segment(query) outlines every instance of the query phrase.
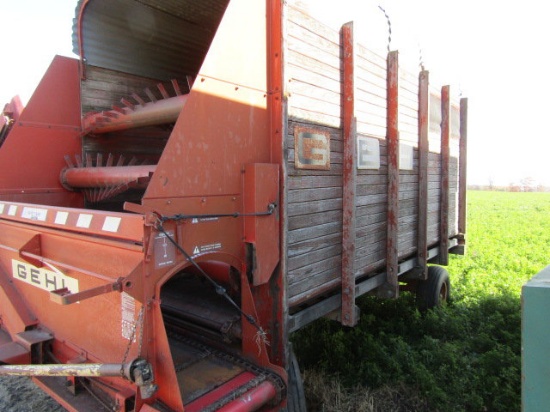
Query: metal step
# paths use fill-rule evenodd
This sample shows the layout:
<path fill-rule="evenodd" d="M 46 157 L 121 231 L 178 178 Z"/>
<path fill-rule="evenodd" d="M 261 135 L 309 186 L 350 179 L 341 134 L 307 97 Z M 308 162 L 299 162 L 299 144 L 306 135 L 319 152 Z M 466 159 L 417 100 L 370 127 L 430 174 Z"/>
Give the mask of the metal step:
<path fill-rule="evenodd" d="M 33 329 L 16 334 L 12 341 L 10 334 L 5 331 L 0 329 L 0 363 L 11 364 L 19 364 L 42 363 L 43 359 L 41 357 L 43 352 L 41 345 L 46 342 L 50 341 L 53 337 L 50 333 L 39 329 Z"/>
<path fill-rule="evenodd" d="M 23 345 L 13 342 L 9 334 L 5 331 L 0 329 L 0 363 L 13 364 L 24 364 L 29 363 L 31 358 L 30 354 L 30 350 L 26 349 Z"/>

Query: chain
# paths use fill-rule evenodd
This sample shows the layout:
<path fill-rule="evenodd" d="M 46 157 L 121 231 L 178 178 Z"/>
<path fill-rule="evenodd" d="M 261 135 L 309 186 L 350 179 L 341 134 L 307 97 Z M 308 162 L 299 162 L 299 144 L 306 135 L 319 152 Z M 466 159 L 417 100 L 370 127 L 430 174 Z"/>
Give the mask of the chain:
<path fill-rule="evenodd" d="M 392 30 L 390 18 L 386 11 L 383 7 L 379 5 L 378 7 L 384 14 L 386 18 L 388 26 L 388 34 L 389 32 L 388 39 L 388 44 L 387 49 L 389 54 L 390 50 L 392 37 Z"/>
<path fill-rule="evenodd" d="M 121 363 L 121 367 L 120 372 L 122 377 L 125 378 L 124 370 L 124 366 L 126 362 L 132 345 L 135 338 L 136 332 L 139 325 L 138 351 L 138 356 L 142 355 L 141 354 L 143 341 L 143 318 L 145 306 L 143 305 L 141 308 L 137 319 L 133 326 L 132 332 Z"/>

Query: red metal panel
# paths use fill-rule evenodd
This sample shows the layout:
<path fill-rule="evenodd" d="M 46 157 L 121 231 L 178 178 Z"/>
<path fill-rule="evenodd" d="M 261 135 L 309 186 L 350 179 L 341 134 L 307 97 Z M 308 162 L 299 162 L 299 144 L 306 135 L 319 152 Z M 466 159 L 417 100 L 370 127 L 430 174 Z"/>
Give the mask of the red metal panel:
<path fill-rule="evenodd" d="M 344 143 L 343 166 L 343 213 L 342 246 L 342 324 L 346 326 L 355 326 L 358 320 L 355 309 L 355 263 L 356 215 L 355 197 L 357 168 L 356 163 L 356 129 L 355 106 L 355 84 L 354 79 L 355 59 L 353 23 L 349 22 L 342 27 L 343 56 L 343 89 L 344 93 L 343 100 L 343 139 Z"/>
<path fill-rule="evenodd" d="M 128 342 L 122 335 L 121 294 L 116 292 L 105 294 L 92 299 L 81 301 L 78 305 L 63 306 L 50 301 L 50 290 L 62 288 L 64 283 L 74 291 L 87 290 L 104 285 L 107 279 L 114 281 L 132 274 L 136 267 L 141 268 L 143 253 L 141 247 L 136 247 L 131 243 L 105 240 L 92 236 L 85 236 L 39 228 L 40 231 L 30 229 L 30 225 L 23 225 L 19 223 L 6 222 L 1 224 L 0 237 L 0 264 L 7 272 L 22 301 L 26 303 L 29 313 L 40 313 L 40 324 L 51 330 L 55 330 L 56 340 L 69 342 L 76 347 L 85 349 L 88 357 L 111 363 L 121 362 L 123 351 Z M 22 260 L 18 252 L 21 246 L 27 243 L 24 239 L 32 239 L 36 234 L 40 235 L 40 245 L 42 256 L 50 262 L 62 262 L 64 266 L 52 264 L 48 269 L 34 267 Z M 11 309 L 5 306 L 20 306 L 16 302 L 2 299 L 1 305 L 2 315 L 6 316 Z M 140 288 L 138 284 L 126 285 L 129 293 Z M 91 314 L 94 322 L 83 322 L 84 313 Z M 139 303 L 136 299 L 135 307 L 139 309 Z M 100 274 L 101 278 L 92 274 Z"/>
<path fill-rule="evenodd" d="M 419 157 L 418 176 L 418 218 L 417 241 L 417 256 L 418 266 L 422 269 L 421 276 L 422 279 L 427 279 L 427 231 L 428 226 L 427 222 L 428 210 L 428 165 L 429 143 L 429 102 L 430 98 L 429 91 L 429 72 L 424 70 L 419 75 L 419 130 L 418 153 Z"/>
<path fill-rule="evenodd" d="M 29 327 L 37 324 L 38 320 L 30 310 L 16 288 L 11 279 L 12 277 L 6 266 L 0 262 L 0 312 L 3 316 L 2 317 L 3 326 L 13 334 L 24 331 Z"/>
<path fill-rule="evenodd" d="M 399 96 L 399 78 L 398 51 L 393 51 L 388 54 L 387 97 L 387 134 L 388 178 L 388 198 L 387 221 L 387 248 L 386 265 L 387 277 L 385 285 L 382 286 L 382 295 L 386 297 L 397 297 L 399 291 L 398 278 L 398 229 L 399 207 L 399 132 L 398 128 Z"/>
<path fill-rule="evenodd" d="M 278 211 L 279 166 L 271 164 L 253 164 L 245 166 L 244 183 L 244 214 L 251 214 L 267 212 L 271 204 L 275 208 L 272 215 L 266 216 L 246 216 L 245 221 L 245 241 L 252 245 L 253 267 L 248 269 L 252 271 L 253 286 L 257 286 L 268 282 L 279 260 L 279 230 Z"/>
<path fill-rule="evenodd" d="M 59 204 L 65 206 L 79 206 L 83 204 L 82 197 L 63 189 L 59 181 L 59 174 L 65 166 L 64 155 L 81 153 L 80 132 L 80 97 L 78 75 L 78 64 L 76 60 L 57 56 L 53 61 L 20 117 L 11 130 L 0 151 L 0 199 L 20 200 L 35 200 L 39 203 Z M 33 193 L 32 197 L 27 196 L 29 192 Z"/>
<path fill-rule="evenodd" d="M 80 109 L 80 93 L 79 84 L 78 61 L 72 58 L 60 56 L 55 56 L 53 60 L 20 116 L 19 122 L 23 124 L 29 124 L 33 126 L 49 128 L 54 127 L 80 131 L 81 114 Z"/>
<path fill-rule="evenodd" d="M 143 230 L 144 219 L 143 215 L 136 215 L 125 213 L 109 212 L 85 209 L 76 209 L 17 203 L 0 201 L 0 220 L 7 220 L 28 223 L 38 226 L 67 231 L 85 233 L 118 239 L 128 240 L 139 243 L 143 242 L 144 234 Z"/>
<path fill-rule="evenodd" d="M 242 0 L 230 3 L 190 93 L 185 107 L 176 124 L 160 160 L 155 174 L 144 197 L 144 205 L 150 199 L 176 196 L 215 196 L 240 193 L 241 188 L 241 170 L 247 163 L 269 163 L 271 155 L 269 120 L 267 109 L 266 30 L 266 2 Z M 248 16 L 246 25 L 242 24 L 244 15 Z"/>
<path fill-rule="evenodd" d="M 460 156 L 459 165 L 459 200 L 458 205 L 459 209 L 458 220 L 458 232 L 464 236 L 465 236 L 466 232 L 467 197 L 467 140 L 468 128 L 467 124 L 468 112 L 468 98 L 462 98 L 460 102 L 460 139 L 459 158 Z M 459 243 L 465 244 L 465 238 L 459 239 Z"/>
<path fill-rule="evenodd" d="M 287 224 L 285 190 L 285 174 L 283 157 L 284 153 L 284 140 L 286 136 L 286 123 L 283 119 L 283 85 L 282 74 L 283 66 L 282 43 L 282 2 L 277 0 L 271 0 L 267 2 L 267 83 L 268 87 L 267 106 L 268 110 L 271 153 L 271 163 L 279 165 L 279 173 L 280 207 L 278 208 L 280 233 L 286 233 L 284 228 Z M 283 366 L 287 364 L 288 353 L 287 316 L 285 273 L 285 259 L 281 258 L 280 265 L 268 284 L 255 287 L 252 292 L 256 301 L 256 307 L 261 321 L 269 335 L 271 336 L 269 350 L 272 363 Z M 283 234 L 280 238 L 280 251 L 286 250 L 286 238 Z"/>
<path fill-rule="evenodd" d="M 440 240 L 439 263 L 447 266 L 448 262 L 449 236 L 449 179 L 450 157 L 450 132 L 451 122 L 450 86 L 443 86 L 441 90 L 442 107 L 441 138 L 441 181 L 440 220 Z"/>
<path fill-rule="evenodd" d="M 244 372 L 212 391 L 185 406 L 185 412 L 199 412 L 224 396 L 232 392 L 248 382 L 256 376 L 249 372 Z"/>
<path fill-rule="evenodd" d="M 253 389 L 247 392 L 232 402 L 217 410 L 220 412 L 252 412 L 257 410 L 266 405 L 270 400 L 274 398 L 276 394 L 276 390 L 272 383 L 268 381 L 265 381 Z"/>

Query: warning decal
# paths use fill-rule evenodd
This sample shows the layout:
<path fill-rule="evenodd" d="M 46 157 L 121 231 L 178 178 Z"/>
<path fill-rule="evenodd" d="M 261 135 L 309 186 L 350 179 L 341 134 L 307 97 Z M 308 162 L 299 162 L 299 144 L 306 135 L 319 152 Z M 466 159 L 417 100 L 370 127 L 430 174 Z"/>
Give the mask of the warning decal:
<path fill-rule="evenodd" d="M 223 245 L 219 242 L 216 243 L 214 243 L 200 246 L 196 246 L 193 250 L 193 255 L 197 255 L 197 254 L 210 252 L 221 249 Z"/>

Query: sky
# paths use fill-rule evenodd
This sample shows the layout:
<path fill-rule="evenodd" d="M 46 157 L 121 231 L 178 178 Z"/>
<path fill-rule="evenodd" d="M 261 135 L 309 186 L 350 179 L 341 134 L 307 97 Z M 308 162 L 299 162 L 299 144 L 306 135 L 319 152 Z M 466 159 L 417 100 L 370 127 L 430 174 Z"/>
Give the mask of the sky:
<path fill-rule="evenodd" d="M 547 96 L 550 96 L 550 60 L 546 54 L 545 41 L 550 38 L 550 25 L 546 23 L 549 6 L 538 0 L 492 2 L 473 0 L 302 0 L 319 19 L 336 28 L 353 19 L 357 40 L 368 48 L 383 52 L 387 44 L 387 21 L 378 4 L 386 10 L 392 25 L 392 48 L 400 51 L 400 63 L 418 67 L 420 49 L 425 67 L 429 70 L 431 82 L 439 85 L 450 84 L 454 92 L 469 98 L 468 143 L 468 184 L 510 185 L 528 177 L 534 178 L 538 183 L 550 186 L 550 138 L 544 122 L 549 113 Z M 25 102 L 29 98 L 55 54 L 72 56 L 72 21 L 77 0 L 0 0 L 0 36 L 2 43 L 0 62 L 0 107 L 18 93 Z"/>

